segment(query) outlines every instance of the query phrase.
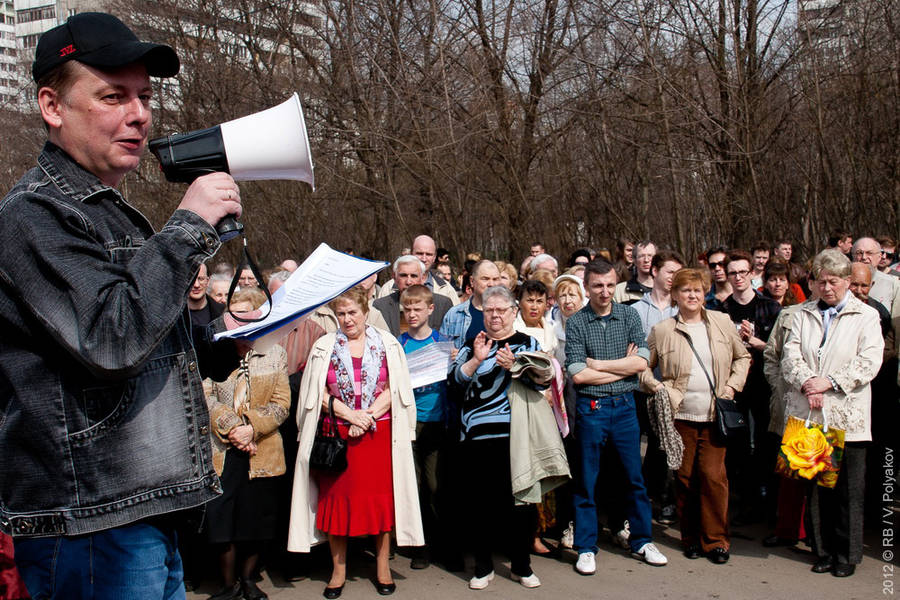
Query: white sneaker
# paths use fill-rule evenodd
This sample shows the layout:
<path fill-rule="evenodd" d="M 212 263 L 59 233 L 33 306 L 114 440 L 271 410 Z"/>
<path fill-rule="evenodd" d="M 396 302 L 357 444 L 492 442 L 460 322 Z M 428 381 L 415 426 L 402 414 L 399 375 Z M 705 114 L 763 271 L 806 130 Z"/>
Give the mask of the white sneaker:
<path fill-rule="evenodd" d="M 485 589 L 494 578 L 494 573 L 493 571 L 483 577 L 472 577 L 469 582 L 469 588 L 475 590 L 480 590 Z"/>
<path fill-rule="evenodd" d="M 512 572 L 511 577 L 513 581 L 519 582 L 523 586 L 527 588 L 535 588 L 540 587 L 541 583 L 538 577 L 533 573 L 528 576 L 520 576 Z"/>
<path fill-rule="evenodd" d="M 642 560 L 648 564 L 655 566 L 663 566 L 667 564 L 667 559 L 658 549 L 653 543 L 646 543 L 636 552 L 632 552 L 632 556 L 637 559 Z"/>
<path fill-rule="evenodd" d="M 577 572 L 582 575 L 593 575 L 596 570 L 595 554 L 592 552 L 584 552 L 579 554 L 575 567 Z"/>
<path fill-rule="evenodd" d="M 574 523 L 570 521 L 568 527 L 564 530 L 560 540 L 560 547 L 572 549 L 574 542 Z"/>
<path fill-rule="evenodd" d="M 630 537 L 630 527 L 628 521 L 626 520 L 623 525 L 623 529 L 616 533 L 614 537 L 614 543 L 626 550 L 630 550 L 630 545 L 629 541 Z"/>

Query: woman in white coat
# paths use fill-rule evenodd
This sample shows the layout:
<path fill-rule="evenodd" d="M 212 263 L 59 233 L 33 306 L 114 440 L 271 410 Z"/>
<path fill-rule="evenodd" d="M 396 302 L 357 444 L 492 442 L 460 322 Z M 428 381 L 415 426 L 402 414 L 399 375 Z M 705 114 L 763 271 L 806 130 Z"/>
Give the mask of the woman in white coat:
<path fill-rule="evenodd" d="M 793 316 L 783 349 L 782 372 L 787 385 L 785 419 L 791 415 L 805 420 L 811 413 L 812 420 L 846 431 L 843 459 L 835 489 L 829 489 L 810 483 L 807 531 L 817 560 L 811 570 L 817 573 L 829 572 L 838 577 L 851 576 L 862 558 L 863 508 L 867 441 L 871 441 L 871 394 L 869 384 L 880 368 L 884 344 L 877 311 L 861 302 L 849 291 L 851 268 L 850 262 L 839 250 L 825 250 L 815 257 L 812 268 L 819 300 L 805 302 Z"/>
<path fill-rule="evenodd" d="M 340 330 L 319 339 L 311 350 L 301 384 L 298 412 L 299 446 L 295 472 L 288 549 L 295 552 L 309 552 L 311 546 L 327 539 L 331 549 L 333 573 L 324 593 L 325 598 L 339 598 L 346 578 L 346 553 L 348 536 L 374 535 L 376 546 L 376 591 L 385 596 L 396 590 L 389 567 L 390 533 L 395 529 L 398 546 L 422 546 L 424 542 L 411 444 L 415 434 L 416 408 L 403 349 L 389 333 L 365 324 L 368 304 L 365 290 L 357 285 L 328 304 L 338 318 Z M 339 474 L 309 472 L 309 457 L 320 418 L 328 419 L 328 404 L 332 397 L 338 427 L 342 437 L 348 440 L 347 469 Z"/>

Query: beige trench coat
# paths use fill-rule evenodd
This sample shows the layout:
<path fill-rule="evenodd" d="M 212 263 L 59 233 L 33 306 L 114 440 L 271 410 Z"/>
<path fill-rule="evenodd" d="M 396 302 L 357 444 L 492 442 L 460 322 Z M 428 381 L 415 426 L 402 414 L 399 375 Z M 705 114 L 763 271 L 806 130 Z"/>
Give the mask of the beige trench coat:
<path fill-rule="evenodd" d="M 384 342 L 391 393 L 392 455 L 392 468 L 396 539 L 398 546 L 420 546 L 425 545 L 412 450 L 416 424 L 416 405 L 403 348 L 390 333 L 376 328 Z M 327 540 L 327 535 L 315 528 L 318 491 L 315 478 L 310 475 L 309 458 L 318 423 L 326 385 L 326 378 L 336 336 L 332 332 L 319 339 L 310 352 L 301 384 L 297 414 L 299 437 L 299 449 L 295 466 L 288 543 L 288 550 L 292 552 L 309 552 L 312 546 Z"/>
<path fill-rule="evenodd" d="M 784 399 L 786 404 L 781 429 L 790 415 L 805 420 L 810 414 L 809 402 L 801 390 L 802 384 L 813 376 L 831 377 L 840 389 L 826 391 L 824 395 L 824 409 L 829 425 L 845 431 L 845 442 L 871 441 L 871 397 L 870 382 L 876 375 L 881 365 L 884 345 L 878 312 L 851 295 L 845 306 L 832 320 L 824 346 L 822 342 L 824 329 L 821 315 L 814 300 L 806 302 L 795 312 L 785 339 L 781 363 L 782 375 L 786 382 Z M 813 410 L 811 421 L 822 422 L 823 416 L 820 410 Z"/>

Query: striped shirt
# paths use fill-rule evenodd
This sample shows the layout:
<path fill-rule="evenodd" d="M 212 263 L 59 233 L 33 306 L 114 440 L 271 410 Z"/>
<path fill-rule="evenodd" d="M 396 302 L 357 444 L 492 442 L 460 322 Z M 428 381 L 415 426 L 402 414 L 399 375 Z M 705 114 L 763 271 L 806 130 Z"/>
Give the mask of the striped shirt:
<path fill-rule="evenodd" d="M 461 410 L 462 440 L 486 439 L 492 438 L 508 437 L 510 432 L 510 407 L 507 392 L 512 379 L 509 371 L 496 364 L 496 351 L 508 343 L 513 354 L 525 351 L 533 352 L 540 351 L 540 345 L 532 336 L 517 332 L 503 340 L 494 340 L 487 357 L 479 366 L 471 377 L 466 376 L 461 367 L 473 356 L 473 340 L 468 340 L 460 350 L 451 368 L 448 379 L 451 385 L 459 390 L 459 397 L 463 398 Z M 543 389 L 547 386 L 536 386 L 524 376 L 520 381 L 536 389 Z"/>

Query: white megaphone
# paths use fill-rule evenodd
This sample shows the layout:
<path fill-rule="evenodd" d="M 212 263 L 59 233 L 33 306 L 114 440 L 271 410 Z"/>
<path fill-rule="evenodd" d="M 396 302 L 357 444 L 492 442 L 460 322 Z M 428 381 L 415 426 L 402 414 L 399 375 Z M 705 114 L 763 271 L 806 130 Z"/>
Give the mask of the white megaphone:
<path fill-rule="evenodd" d="M 290 99 L 277 106 L 210 128 L 182 134 L 173 134 L 150 141 L 149 148 L 159 161 L 167 180 L 174 182 L 191 182 L 198 177 L 213 172 L 228 172 L 237 181 L 264 180 L 297 180 L 306 182 L 314 189 L 314 174 L 307 132 L 298 94 L 294 93 Z M 240 233 L 242 226 L 231 218 L 225 218 L 217 228 L 224 242 Z"/>

